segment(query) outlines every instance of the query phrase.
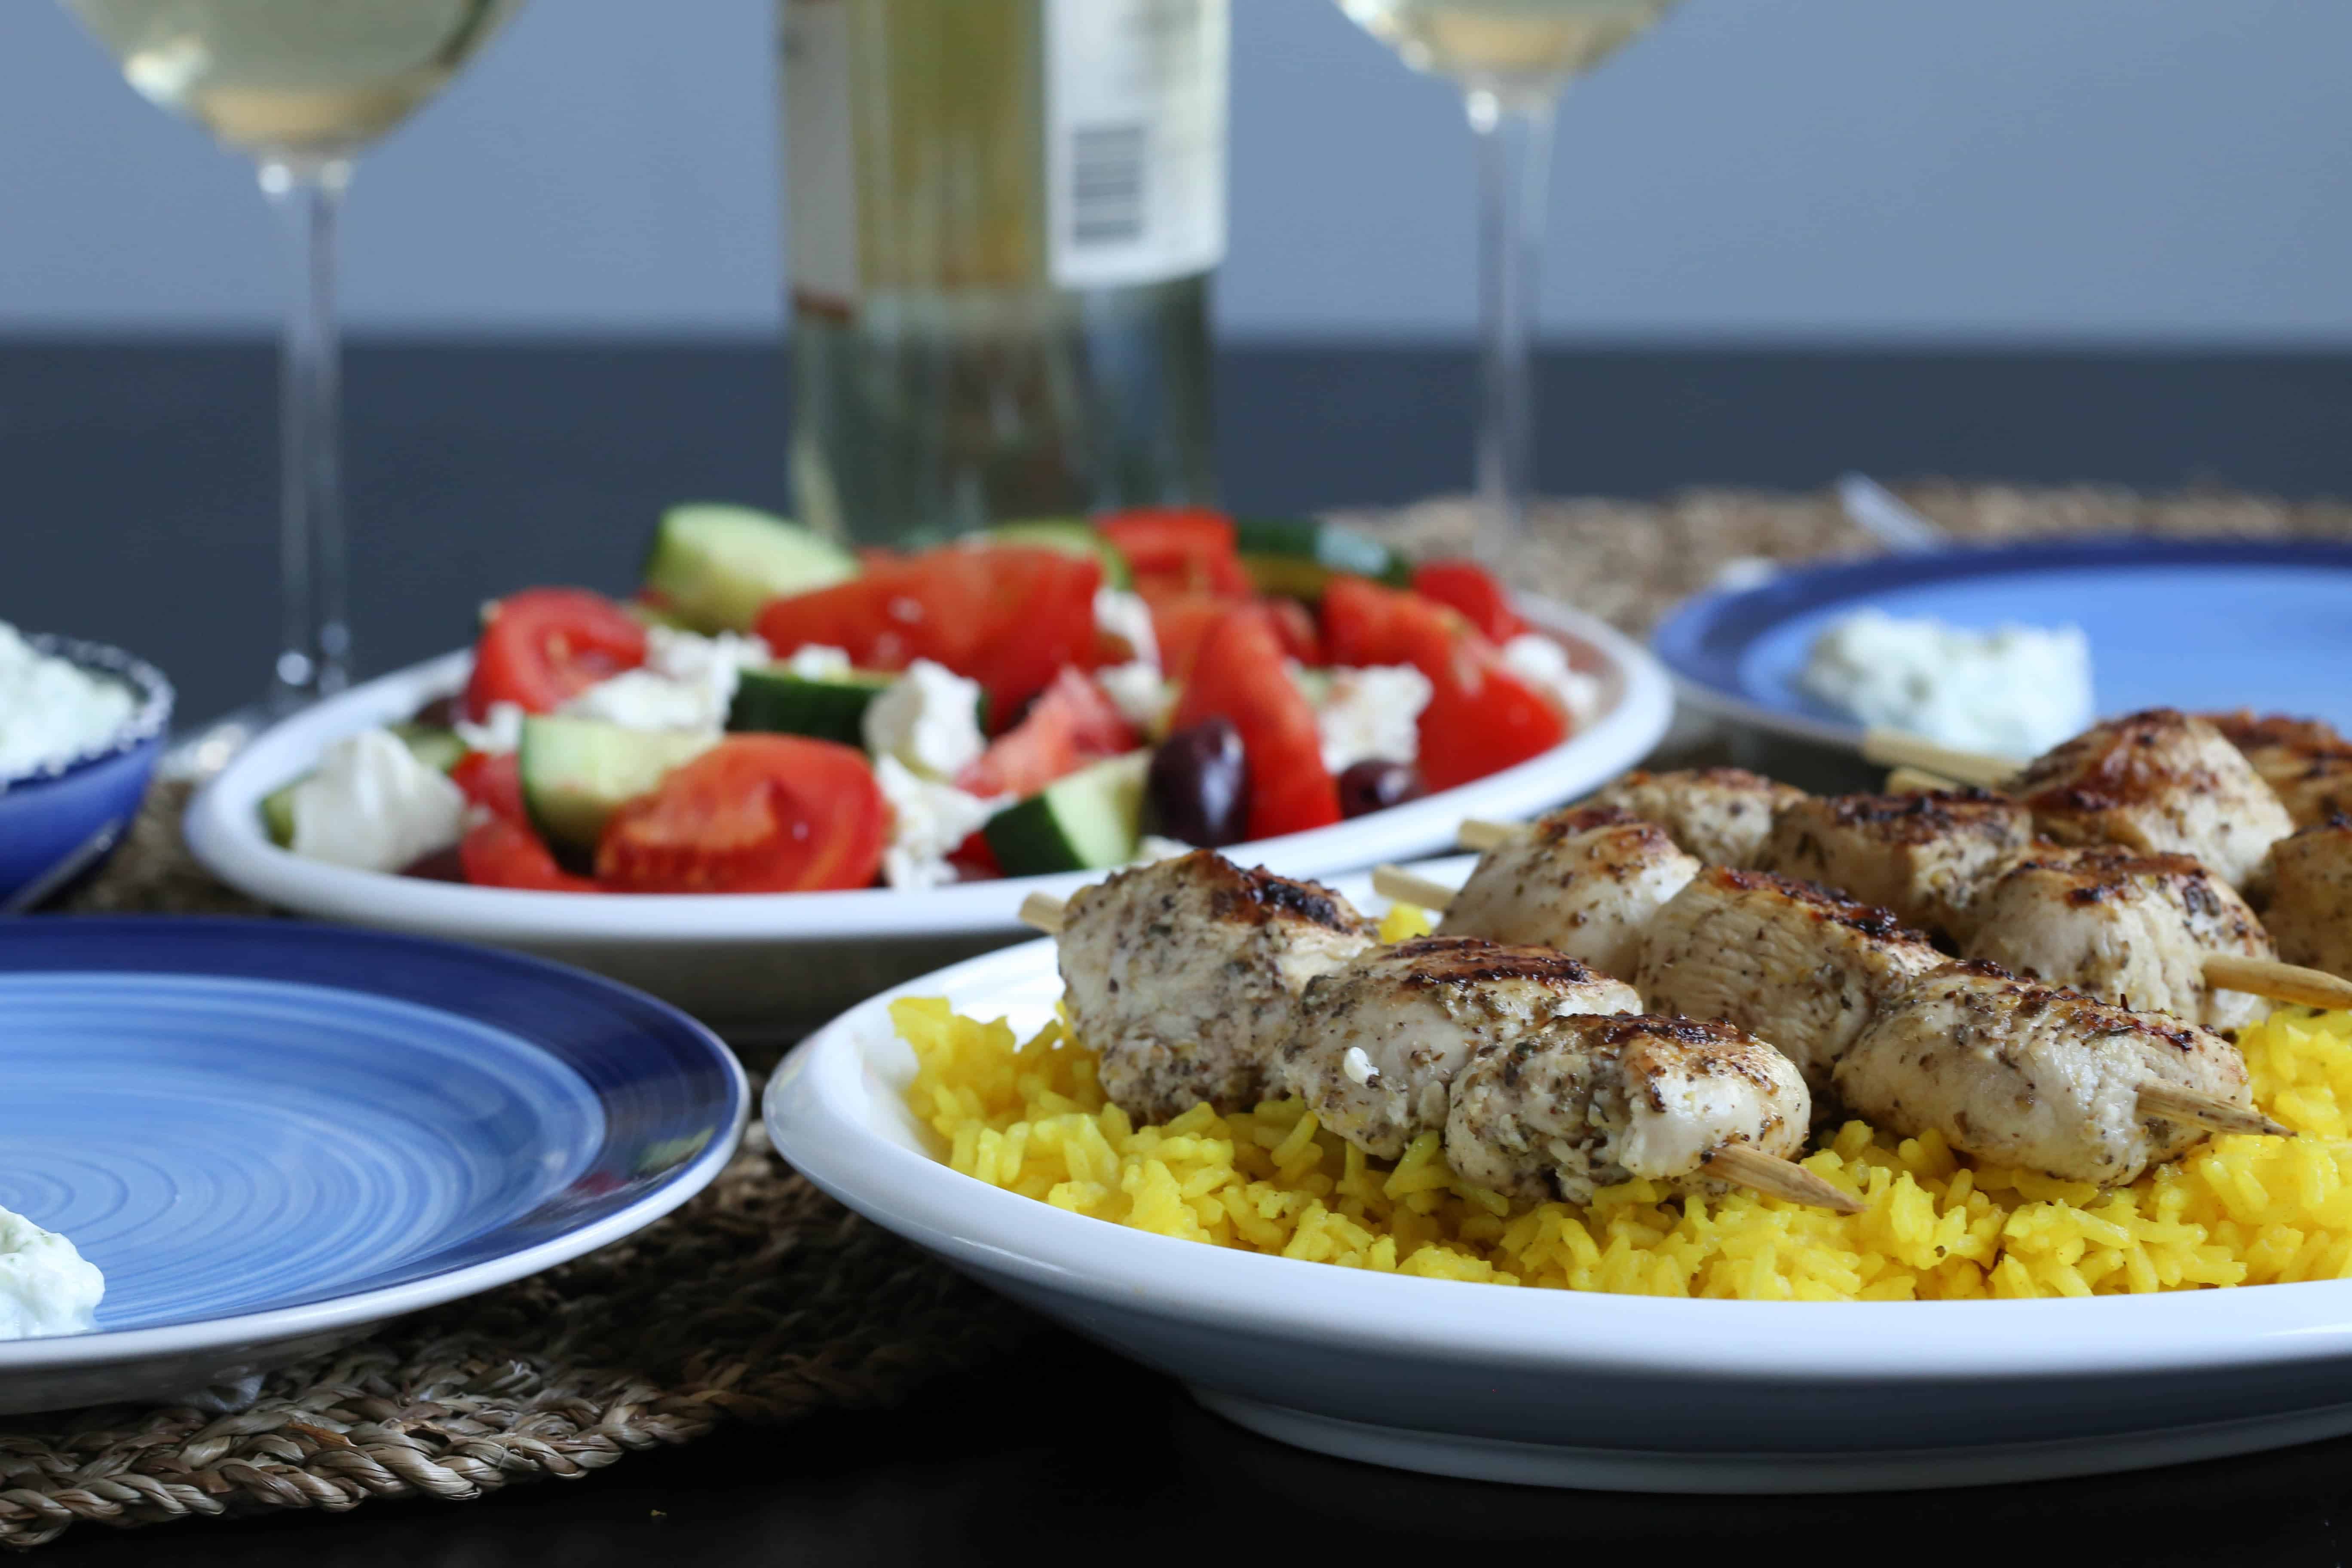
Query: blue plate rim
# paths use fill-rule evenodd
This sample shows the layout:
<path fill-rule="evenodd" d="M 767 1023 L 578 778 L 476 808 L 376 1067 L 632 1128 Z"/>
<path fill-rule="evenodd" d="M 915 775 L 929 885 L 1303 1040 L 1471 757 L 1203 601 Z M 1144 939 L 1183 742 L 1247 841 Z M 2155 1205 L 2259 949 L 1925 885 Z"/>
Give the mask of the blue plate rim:
<path fill-rule="evenodd" d="M 1755 702 L 1737 689 L 1737 658 L 1760 632 L 1796 616 L 1868 593 L 1941 582 L 2087 566 L 2196 564 L 2316 565 L 2352 570 L 2352 543 L 2305 539 L 2175 538 L 2127 535 L 2068 537 L 2020 543 L 1963 544 L 1927 552 L 1872 556 L 1789 570 L 1754 587 L 1708 591 L 1685 599 L 1662 619 L 1648 639 L 1651 651 L 1669 671 L 1680 700 L 1703 711 L 1769 731 L 1851 750 L 1861 744 L 1864 728 Z"/>
<path fill-rule="evenodd" d="M 587 992 L 607 994 L 634 1010 L 652 1014 L 708 1056 L 725 1086 L 727 1131 L 634 1201 L 530 1247 L 420 1279 L 288 1307 L 152 1327 L 0 1342 L 0 1373 L 88 1367 L 247 1347 L 365 1326 L 471 1296 L 540 1273 L 629 1236 L 669 1214 L 707 1187 L 737 1152 L 752 1107 L 749 1079 L 740 1061 L 714 1032 L 677 1008 L 626 985 L 553 960 L 440 939 L 268 918 L 206 916 L 50 916 L 0 922 L 0 973 L 58 973 L 55 970 L 12 969 L 4 960 L 15 934 L 81 936 L 101 943 L 111 934 L 156 941 L 246 935 L 273 941 L 433 953 L 495 969 L 504 967 Z M 463 1006 L 444 1001 L 443 1010 L 465 1015 Z M 137 973 L 189 973 L 149 966 Z"/>

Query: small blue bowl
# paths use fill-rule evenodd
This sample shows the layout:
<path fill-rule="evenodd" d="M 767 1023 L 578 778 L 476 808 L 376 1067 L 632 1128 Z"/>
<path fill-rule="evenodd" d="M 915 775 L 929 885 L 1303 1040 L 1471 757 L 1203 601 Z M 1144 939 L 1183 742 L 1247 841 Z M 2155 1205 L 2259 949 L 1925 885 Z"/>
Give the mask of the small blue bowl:
<path fill-rule="evenodd" d="M 0 907 L 79 858 L 84 861 L 71 869 L 78 876 L 102 864 L 135 818 L 160 755 L 173 710 L 174 693 L 168 680 L 151 665 L 111 647 L 53 636 L 35 636 L 26 639 L 40 653 L 66 658 L 85 669 L 120 680 L 131 688 L 140 703 L 131 719 L 102 748 L 72 759 L 55 770 L 0 783 Z"/>

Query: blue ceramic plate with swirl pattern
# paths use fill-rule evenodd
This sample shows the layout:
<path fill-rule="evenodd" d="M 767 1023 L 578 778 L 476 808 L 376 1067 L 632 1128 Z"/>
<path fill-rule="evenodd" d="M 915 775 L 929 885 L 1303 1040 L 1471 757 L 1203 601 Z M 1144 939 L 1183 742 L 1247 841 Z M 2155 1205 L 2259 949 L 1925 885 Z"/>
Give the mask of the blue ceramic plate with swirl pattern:
<path fill-rule="evenodd" d="M 24 920 L 0 928 L 0 1205 L 68 1236 L 108 1279 L 93 1332 L 0 1343 L 0 1412 L 233 1388 L 270 1365 L 352 1339 L 378 1321 L 524 1277 L 622 1237 L 675 1208 L 713 1178 L 737 1144 L 749 1101 L 743 1071 L 716 1037 L 681 1014 L 626 987 L 542 961 L 423 940 L 268 921 Z"/>

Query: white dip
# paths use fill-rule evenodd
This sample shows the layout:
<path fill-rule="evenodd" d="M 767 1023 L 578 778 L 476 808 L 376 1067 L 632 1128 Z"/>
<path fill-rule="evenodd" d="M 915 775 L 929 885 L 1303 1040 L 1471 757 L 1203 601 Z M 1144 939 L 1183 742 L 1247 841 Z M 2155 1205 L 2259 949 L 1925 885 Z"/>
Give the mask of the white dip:
<path fill-rule="evenodd" d="M 10 625 L 0 621 L 0 790 L 14 779 L 48 772 L 106 746 L 133 716 L 138 703 L 132 692 L 120 682 L 87 672 L 68 660 L 37 652 Z"/>
<path fill-rule="evenodd" d="M 101 1270 L 83 1258 L 65 1237 L 45 1230 L 16 1213 L 0 1208 L 0 1341 L 83 1332 L 93 1327 L 95 1310 L 104 1293 Z"/>
<path fill-rule="evenodd" d="M 2009 626 L 1979 633 L 1927 618 L 1901 619 L 1867 608 L 1836 621 L 1816 638 L 1800 680 L 1802 689 L 1866 724 L 1906 731 L 1956 748 L 2021 758 L 2037 754 L 2090 726 L 2095 717 L 2091 661 L 2086 637 L 2077 626 L 2051 628 Z"/>

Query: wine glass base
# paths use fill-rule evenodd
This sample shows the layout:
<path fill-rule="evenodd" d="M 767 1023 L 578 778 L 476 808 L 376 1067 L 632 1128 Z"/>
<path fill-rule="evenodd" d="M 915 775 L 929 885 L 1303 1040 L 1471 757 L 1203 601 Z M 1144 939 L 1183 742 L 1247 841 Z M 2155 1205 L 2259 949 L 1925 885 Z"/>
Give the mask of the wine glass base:
<path fill-rule="evenodd" d="M 200 784 L 220 772 L 247 745 L 277 722 L 296 710 L 301 704 L 280 704 L 265 700 L 246 704 L 174 738 L 157 763 L 158 778 Z"/>

